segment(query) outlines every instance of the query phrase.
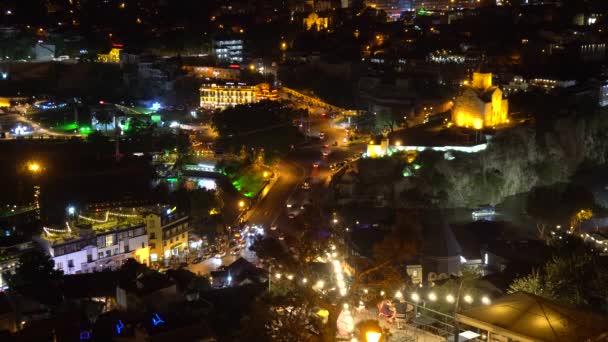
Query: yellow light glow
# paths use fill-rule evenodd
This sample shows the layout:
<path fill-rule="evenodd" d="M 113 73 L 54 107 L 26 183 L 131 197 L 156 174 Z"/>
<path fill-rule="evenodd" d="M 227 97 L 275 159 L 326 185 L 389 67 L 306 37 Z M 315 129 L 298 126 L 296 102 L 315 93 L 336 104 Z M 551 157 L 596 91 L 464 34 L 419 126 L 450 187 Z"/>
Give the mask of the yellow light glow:
<path fill-rule="evenodd" d="M 263 177 L 266 178 L 269 176 L 269 173 L 266 171 L 263 172 Z"/>
<path fill-rule="evenodd" d="M 480 119 L 474 119 L 473 123 L 473 127 L 476 129 L 480 129 L 483 128 L 483 121 Z"/>
<path fill-rule="evenodd" d="M 242 200 L 238 202 L 238 206 L 241 208 L 243 208 L 245 206 L 245 202 Z"/>
<path fill-rule="evenodd" d="M 378 342 L 380 339 L 382 335 L 380 332 L 368 331 L 365 336 L 366 336 L 366 341 L 369 342 Z"/>
<path fill-rule="evenodd" d="M 40 171 L 41 169 L 40 165 L 38 163 L 34 162 L 28 164 L 28 170 L 31 172 L 36 173 Z"/>

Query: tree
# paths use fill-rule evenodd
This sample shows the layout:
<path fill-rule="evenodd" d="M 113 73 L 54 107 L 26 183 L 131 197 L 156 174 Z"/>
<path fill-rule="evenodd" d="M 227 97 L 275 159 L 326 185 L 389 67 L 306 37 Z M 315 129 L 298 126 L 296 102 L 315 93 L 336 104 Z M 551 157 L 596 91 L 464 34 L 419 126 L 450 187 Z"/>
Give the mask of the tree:
<path fill-rule="evenodd" d="M 599 306 L 601 310 L 607 311 L 605 299 L 608 295 L 606 284 L 608 284 L 608 267 L 601 260 L 597 254 L 575 247 L 569 246 L 565 251 L 558 250 L 558 254 L 554 255 L 543 267 L 540 271 L 534 271 L 529 275 L 515 279 L 509 288 L 511 292 L 520 290 L 530 292 L 551 299 L 580 306 L 593 307 Z"/>
<path fill-rule="evenodd" d="M 543 274 L 537 270 L 533 270 L 529 275 L 523 277 L 517 278 L 510 284 L 508 291 L 510 293 L 521 291 L 526 292 L 550 299 L 555 299 L 555 295 L 551 287 L 551 284 L 545 281 Z"/>
<path fill-rule="evenodd" d="M 95 111 L 94 116 L 98 123 L 104 125 L 105 131 L 107 135 L 107 126 L 111 123 L 112 123 L 114 119 L 114 115 L 108 111 L 106 110 L 100 110 L 96 112 Z"/>
<path fill-rule="evenodd" d="M 25 252 L 19 257 L 19 261 L 14 274 L 7 274 L 7 282 L 10 289 L 24 296 L 33 298 L 44 304 L 55 305 L 60 303 L 63 295 L 61 290 L 62 272 L 54 269 L 55 263 L 48 255 L 37 249 L 30 249 Z"/>

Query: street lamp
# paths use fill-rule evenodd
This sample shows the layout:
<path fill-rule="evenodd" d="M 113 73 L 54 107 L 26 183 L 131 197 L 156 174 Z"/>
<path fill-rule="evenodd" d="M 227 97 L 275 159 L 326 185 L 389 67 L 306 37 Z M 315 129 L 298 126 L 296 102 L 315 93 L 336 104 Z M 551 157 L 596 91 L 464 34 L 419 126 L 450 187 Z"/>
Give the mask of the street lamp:
<path fill-rule="evenodd" d="M 242 200 L 241 199 L 238 203 L 239 208 L 242 209 L 244 208 L 245 204 L 246 203 Z"/>
<path fill-rule="evenodd" d="M 29 171 L 33 173 L 39 173 L 37 172 L 41 171 L 41 165 L 36 162 L 35 162 L 28 163 L 28 167 L 27 165 L 28 171 Z"/>
<path fill-rule="evenodd" d="M 437 300 L 437 297 L 435 293 L 431 292 L 428 296 L 429 300 L 433 301 L 433 302 Z"/>
<path fill-rule="evenodd" d="M 446 301 L 448 301 L 450 303 L 454 303 L 455 299 L 453 295 L 449 294 L 446 297 Z"/>
<path fill-rule="evenodd" d="M 474 301 L 473 300 L 472 296 L 468 295 L 465 295 L 464 298 L 465 302 L 469 304 L 470 304 Z"/>
<path fill-rule="evenodd" d="M 481 300 L 483 304 L 488 305 L 492 302 L 490 300 L 487 296 L 483 296 Z"/>
<path fill-rule="evenodd" d="M 366 341 L 369 342 L 379 342 L 382 335 L 380 332 L 373 331 L 369 331 L 365 333 L 366 339 Z"/>

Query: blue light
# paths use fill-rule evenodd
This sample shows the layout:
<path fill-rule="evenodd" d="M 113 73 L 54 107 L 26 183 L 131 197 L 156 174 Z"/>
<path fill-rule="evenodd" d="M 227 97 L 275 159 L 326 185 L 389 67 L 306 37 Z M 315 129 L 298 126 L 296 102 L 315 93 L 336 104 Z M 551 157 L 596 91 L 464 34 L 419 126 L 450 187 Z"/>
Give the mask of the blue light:
<path fill-rule="evenodd" d="M 158 314 L 159 313 L 155 313 L 153 317 L 152 318 L 152 322 L 154 326 L 158 326 L 159 324 L 163 324 L 166 322 L 160 318 Z"/>
<path fill-rule="evenodd" d="M 85 330 L 81 332 L 79 338 L 80 336 L 80 340 L 90 340 L 91 338 L 91 332 L 89 330 Z"/>
<path fill-rule="evenodd" d="M 171 213 L 171 209 L 167 209 L 166 212 L 167 215 L 170 215 Z"/>
<path fill-rule="evenodd" d="M 70 206 L 69 208 L 68 206 L 68 214 L 70 215 L 74 215 L 75 213 L 75 208 L 74 206 Z"/>
<path fill-rule="evenodd" d="M 161 104 L 159 102 L 155 102 L 151 105 L 150 109 L 154 111 L 159 111 L 157 110 L 161 109 Z"/>
<path fill-rule="evenodd" d="M 124 327 L 124 323 L 120 320 L 118 320 L 118 323 L 116 325 L 116 330 L 117 334 L 121 334 L 122 331 Z"/>

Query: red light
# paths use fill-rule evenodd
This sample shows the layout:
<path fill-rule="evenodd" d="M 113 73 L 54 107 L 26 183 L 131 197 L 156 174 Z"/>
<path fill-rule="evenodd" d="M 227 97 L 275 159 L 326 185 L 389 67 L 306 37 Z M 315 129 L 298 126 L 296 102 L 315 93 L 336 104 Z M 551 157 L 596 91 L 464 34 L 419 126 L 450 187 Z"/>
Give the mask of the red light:
<path fill-rule="evenodd" d="M 240 65 L 236 64 L 231 64 L 230 63 L 229 68 L 236 69 L 240 69 Z"/>
<path fill-rule="evenodd" d="M 122 44 L 112 44 L 112 46 L 116 48 L 121 48 L 125 46 Z"/>
<path fill-rule="evenodd" d="M 101 101 L 100 99 L 99 104 L 104 104 L 105 103 L 102 99 Z"/>

